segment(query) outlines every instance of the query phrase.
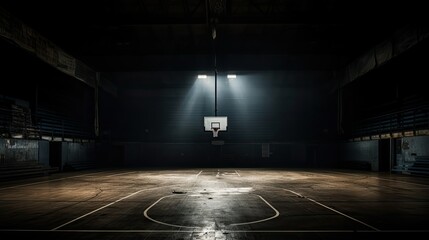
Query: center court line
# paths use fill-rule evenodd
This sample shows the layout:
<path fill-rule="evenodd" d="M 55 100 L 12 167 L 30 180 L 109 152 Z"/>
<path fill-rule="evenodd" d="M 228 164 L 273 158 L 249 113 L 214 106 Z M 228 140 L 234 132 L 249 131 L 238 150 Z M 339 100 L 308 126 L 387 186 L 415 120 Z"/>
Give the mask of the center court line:
<path fill-rule="evenodd" d="M 241 176 L 236 169 L 235 172 L 240 178 Z"/>
<path fill-rule="evenodd" d="M 22 184 L 8 187 L 0 188 L 0 190 L 10 189 L 22 187 L 35 185 L 50 182 L 60 181 L 62 180 L 76 178 L 84 176 L 89 176 L 102 173 L 106 173 L 102 171 L 99 172 L 91 173 L 74 176 L 61 178 L 49 180 L 36 182 L 26 184 Z M 118 175 L 134 172 L 135 171 L 130 171 L 132 172 L 128 172 L 116 174 L 104 176 L 104 177 L 108 177 Z"/>
<path fill-rule="evenodd" d="M 67 225 L 85 217 L 90 215 L 94 213 L 110 206 L 116 203 L 128 198 L 137 194 L 144 191 L 151 190 L 152 190 L 160 187 L 154 187 L 156 188 L 144 189 L 140 190 L 130 194 L 117 200 L 99 208 L 92 211 L 79 217 L 72 220 L 59 226 L 52 229 L 51 230 L 51 231 L 55 231 Z"/>
<path fill-rule="evenodd" d="M 352 220 L 368 227 L 374 230 L 375 231 L 379 232 L 382 231 L 368 224 L 361 221 L 346 214 L 332 208 L 316 201 L 310 198 L 304 196 L 294 191 L 287 189 L 283 188 L 283 190 L 290 192 L 302 198 L 304 198 L 314 203 L 332 211 L 339 214 Z"/>

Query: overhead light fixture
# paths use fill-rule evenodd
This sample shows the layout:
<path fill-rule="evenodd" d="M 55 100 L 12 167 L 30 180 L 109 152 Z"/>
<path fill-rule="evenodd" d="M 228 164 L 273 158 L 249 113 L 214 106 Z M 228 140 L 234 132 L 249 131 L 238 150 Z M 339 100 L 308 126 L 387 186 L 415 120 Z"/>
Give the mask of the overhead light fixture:
<path fill-rule="evenodd" d="M 198 79 L 206 79 L 207 77 L 207 75 L 198 75 Z"/>
<path fill-rule="evenodd" d="M 229 79 L 235 79 L 236 77 L 236 75 L 234 74 L 228 74 L 227 77 Z"/>

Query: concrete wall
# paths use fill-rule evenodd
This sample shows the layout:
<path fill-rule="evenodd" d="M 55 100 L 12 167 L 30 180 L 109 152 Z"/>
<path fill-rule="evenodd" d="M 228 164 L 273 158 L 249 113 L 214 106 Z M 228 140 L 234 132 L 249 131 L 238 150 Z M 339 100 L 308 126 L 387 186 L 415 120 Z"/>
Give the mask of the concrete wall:
<path fill-rule="evenodd" d="M 172 143 L 167 144 L 134 142 L 118 143 L 113 145 L 105 144 L 85 143 L 61 142 L 59 165 L 62 170 L 66 165 L 83 164 L 91 164 L 130 167 L 134 166 L 141 167 L 333 167 L 337 160 L 337 149 L 335 144 L 322 144 L 318 145 L 310 144 L 269 144 L 269 157 L 263 157 L 262 144 L 245 144 L 239 143 L 216 146 L 209 143 L 199 144 L 188 143 L 190 144 Z M 0 157 L 2 165 L 26 161 L 37 162 L 49 166 L 50 158 L 50 146 L 48 141 L 38 140 L 0 139 Z"/>
<path fill-rule="evenodd" d="M 39 142 L 38 140 L 38 145 L 39 149 L 38 154 L 38 160 L 39 164 L 41 164 L 45 166 L 49 166 L 49 153 L 50 155 L 49 149 L 50 151 L 49 145 L 49 141 L 45 141 L 41 140 Z"/>
<path fill-rule="evenodd" d="M 371 171 L 378 171 L 379 167 L 379 144 L 378 140 L 372 140 L 370 141 L 348 142 L 340 144 L 340 166 L 352 168 L 361 168 L 366 169 L 366 165 Z"/>
<path fill-rule="evenodd" d="M 66 165 L 71 165 L 79 163 L 91 163 L 95 162 L 95 144 L 93 143 L 82 143 L 66 142 L 62 142 L 61 151 L 61 160 L 63 168 Z"/>
<path fill-rule="evenodd" d="M 12 139 L 0 138 L 0 165 L 7 165 L 32 163 L 38 163 L 49 167 L 49 142 L 44 140 L 36 140 L 16 139 Z"/>
<path fill-rule="evenodd" d="M 123 167 L 124 151 L 124 147 L 123 145 L 119 145 L 111 144 L 107 142 L 97 142 L 95 145 L 96 164 L 100 167 Z"/>
<path fill-rule="evenodd" d="M 415 157 L 420 156 L 429 156 L 429 136 L 415 136 L 413 137 L 405 137 L 401 139 L 401 151 L 400 153 L 396 155 L 396 161 L 397 165 L 404 165 L 411 164 L 415 161 Z"/>
<path fill-rule="evenodd" d="M 2 165 L 19 164 L 25 164 L 25 162 L 38 162 L 39 146 L 37 140 L 10 139 L 0 139 L 0 157 Z"/>
<path fill-rule="evenodd" d="M 129 142 L 127 143 L 121 143 L 124 149 L 123 158 L 124 166 L 152 167 L 332 167 L 336 164 L 337 158 L 337 149 L 335 144 L 312 145 L 302 144 L 269 144 L 269 157 L 262 157 L 262 144 L 249 144 L 241 143 L 227 144 L 220 146 L 212 145 L 208 143 L 194 144 L 190 143 L 186 144 L 172 143 L 167 144 L 153 143 Z"/>
<path fill-rule="evenodd" d="M 0 138 L 0 165 L 27 164 L 32 164 L 36 163 L 48 166 L 50 165 L 50 146 L 49 141 L 41 140 L 8 139 Z M 61 144 L 61 170 L 64 165 L 78 163 L 94 163 L 96 159 L 95 156 L 95 143 L 85 143 L 63 142 Z"/>

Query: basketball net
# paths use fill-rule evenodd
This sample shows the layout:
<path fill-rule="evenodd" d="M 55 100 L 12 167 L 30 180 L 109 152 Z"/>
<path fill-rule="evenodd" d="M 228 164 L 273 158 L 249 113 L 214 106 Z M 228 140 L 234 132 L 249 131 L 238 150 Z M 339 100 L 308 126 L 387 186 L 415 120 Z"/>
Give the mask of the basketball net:
<path fill-rule="evenodd" d="M 218 137 L 218 133 L 220 128 L 212 128 L 213 133 L 213 137 Z"/>

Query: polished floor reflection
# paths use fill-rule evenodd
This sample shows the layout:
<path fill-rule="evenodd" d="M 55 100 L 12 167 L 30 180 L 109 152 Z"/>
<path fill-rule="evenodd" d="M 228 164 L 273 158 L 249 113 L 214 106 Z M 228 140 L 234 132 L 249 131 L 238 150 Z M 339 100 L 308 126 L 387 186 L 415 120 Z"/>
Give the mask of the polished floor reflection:
<path fill-rule="evenodd" d="M 0 183 L 0 237 L 42 237 L 46 239 L 345 239 L 359 239 L 378 238 L 384 235 L 408 235 L 429 231 L 426 222 L 429 216 L 429 178 L 395 174 L 330 170 L 274 169 L 168 169 L 146 170 L 123 169 L 92 172 L 82 172 L 54 174 L 48 177 Z"/>

